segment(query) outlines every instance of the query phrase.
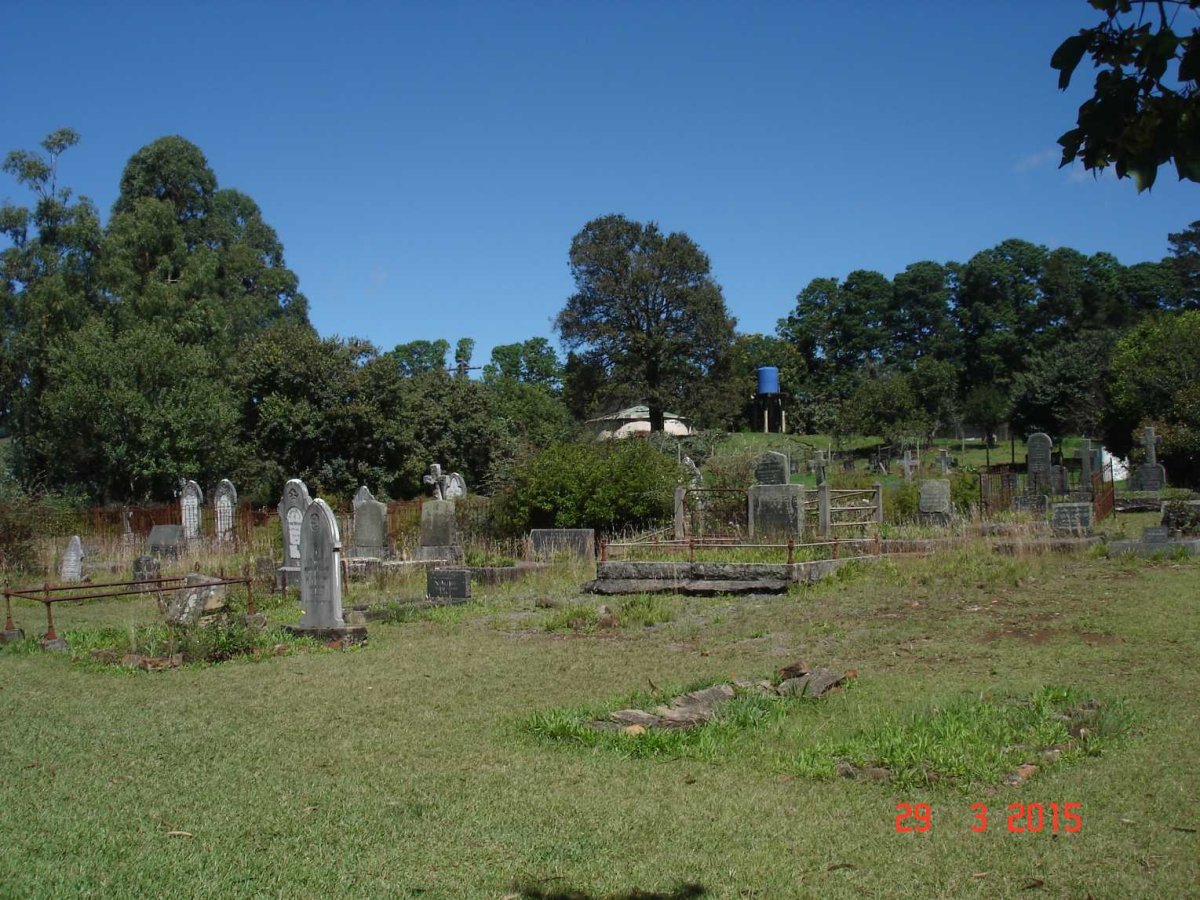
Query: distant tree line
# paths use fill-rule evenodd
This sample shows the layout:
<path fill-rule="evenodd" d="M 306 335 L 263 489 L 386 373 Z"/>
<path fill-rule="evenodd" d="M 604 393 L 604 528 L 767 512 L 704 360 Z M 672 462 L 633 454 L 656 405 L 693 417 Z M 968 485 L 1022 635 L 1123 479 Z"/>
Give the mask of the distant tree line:
<path fill-rule="evenodd" d="M 301 476 L 319 493 L 348 496 L 360 482 L 392 497 L 417 495 L 428 462 L 462 472 L 474 488 L 487 490 L 529 482 L 528 462 L 538 450 L 572 438 L 581 420 L 643 401 L 658 428 L 667 410 L 689 416 L 701 427 L 734 430 L 747 426 L 758 365 L 779 366 L 791 426 L 805 431 L 878 434 L 890 441 L 924 440 L 968 422 L 990 428 L 1006 420 L 1021 432 L 1102 433 L 1113 449 L 1127 449 L 1142 424 L 1158 424 L 1168 468 L 1199 431 L 1190 374 L 1178 374 L 1178 353 L 1194 360 L 1200 304 L 1200 222 L 1170 237 L 1170 257 L 1125 266 L 1109 254 L 1086 255 L 1010 239 L 961 263 L 915 262 L 893 278 L 869 270 L 810 281 L 772 335 L 738 333 L 706 255 L 689 237 L 611 214 L 588 222 L 570 244 L 569 264 L 577 286 L 555 321 L 565 360 L 544 336 L 497 347 L 474 379 L 470 336 L 450 342 L 417 338 L 386 351 L 361 338 L 318 336 L 278 238 L 248 195 L 221 186 L 199 148 L 180 137 L 162 137 L 133 154 L 120 178 L 120 193 L 105 224 L 91 201 L 59 183 L 59 163 L 79 136 L 64 129 L 49 136 L 38 151 L 12 151 L 2 168 L 32 194 L 29 206 L 0 206 L 0 434 L 8 434 L 10 467 L 25 488 L 72 491 L 102 502 L 170 497 L 180 476 L 210 484 L 230 476 L 244 496 L 270 502 L 288 477 Z"/>

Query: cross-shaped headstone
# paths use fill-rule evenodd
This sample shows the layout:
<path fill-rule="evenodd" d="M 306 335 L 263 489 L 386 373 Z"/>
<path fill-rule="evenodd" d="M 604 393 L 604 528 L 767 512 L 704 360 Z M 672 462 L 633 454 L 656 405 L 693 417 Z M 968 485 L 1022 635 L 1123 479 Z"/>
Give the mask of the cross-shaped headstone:
<path fill-rule="evenodd" d="M 822 450 L 817 450 L 815 459 L 813 461 L 813 468 L 816 478 L 816 484 L 820 485 L 825 483 L 826 479 L 826 465 L 825 452 Z"/>
<path fill-rule="evenodd" d="M 901 465 L 904 477 L 906 481 L 911 481 L 917 465 L 916 461 L 911 457 L 911 451 L 905 449 Z"/>
<path fill-rule="evenodd" d="M 938 458 L 941 474 L 944 476 L 948 474 L 950 466 L 947 448 L 940 448 Z"/>

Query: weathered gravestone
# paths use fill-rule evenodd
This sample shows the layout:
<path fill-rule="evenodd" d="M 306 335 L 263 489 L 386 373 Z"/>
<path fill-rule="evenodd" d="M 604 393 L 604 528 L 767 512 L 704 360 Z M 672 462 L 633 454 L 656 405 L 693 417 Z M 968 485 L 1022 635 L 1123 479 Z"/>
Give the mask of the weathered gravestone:
<path fill-rule="evenodd" d="M 1164 526 L 1152 526 L 1148 527 L 1144 527 L 1142 539 L 1144 543 L 1165 543 L 1169 541 L 1170 537 L 1170 531 L 1168 527 Z"/>
<path fill-rule="evenodd" d="M 150 554 L 160 557 L 167 557 L 176 558 L 186 543 L 184 536 L 183 526 L 174 524 L 153 525 L 148 540 L 148 549 Z"/>
<path fill-rule="evenodd" d="M 445 560 L 460 561 L 463 556 L 462 548 L 458 541 L 456 525 L 454 501 L 430 499 L 422 502 L 420 529 L 418 545 L 414 550 L 414 559 L 428 561 Z"/>
<path fill-rule="evenodd" d="M 1068 471 L 1066 467 L 1062 465 L 1052 465 L 1050 468 L 1050 491 L 1053 495 L 1060 496 L 1065 495 L 1069 490 L 1070 485 L 1069 480 Z"/>
<path fill-rule="evenodd" d="M 771 485 L 782 485 L 789 483 L 789 473 L 790 469 L 787 455 L 776 451 L 766 451 L 757 458 L 754 471 L 755 480 L 756 484 Z"/>
<path fill-rule="evenodd" d="M 944 524 L 949 521 L 952 511 L 950 480 L 946 479 L 929 479 L 920 481 L 918 509 L 919 515 L 922 520 Z"/>
<path fill-rule="evenodd" d="M 234 538 L 234 515 L 237 503 L 237 493 L 231 481 L 227 479 L 222 479 L 213 493 L 213 502 L 215 522 L 215 535 L 218 543 L 224 543 L 230 541 Z"/>
<path fill-rule="evenodd" d="M 62 557 L 59 574 L 62 581 L 67 582 L 77 582 L 81 580 L 83 572 L 83 566 L 84 552 L 81 540 L 78 535 L 74 535 L 70 539 Z"/>
<path fill-rule="evenodd" d="M 910 450 L 905 450 L 901 464 L 904 480 L 909 481 L 913 480 L 914 473 L 918 465 L 917 461 L 913 458 Z"/>
<path fill-rule="evenodd" d="M 304 481 L 295 478 L 287 481 L 284 487 L 283 495 L 278 507 L 283 539 L 283 561 L 278 571 L 278 583 L 285 590 L 289 584 L 298 584 L 300 571 L 300 552 L 301 532 L 305 511 L 312 500 Z"/>
<path fill-rule="evenodd" d="M 823 485 L 826 481 L 826 467 L 827 463 L 824 450 L 817 450 L 814 458 L 811 463 L 812 471 L 814 472 L 816 485 Z"/>
<path fill-rule="evenodd" d="M 430 489 L 432 498 L 438 500 L 453 500 L 466 496 L 467 490 L 465 481 L 459 473 L 455 472 L 448 475 L 443 474 L 441 464 L 430 464 L 428 474 L 423 476 L 423 483 Z"/>
<path fill-rule="evenodd" d="M 941 476 L 948 476 L 950 469 L 950 459 L 946 448 L 940 448 L 938 452 L 938 460 Z"/>
<path fill-rule="evenodd" d="M 1138 491 L 1157 492 L 1166 487 L 1166 477 L 1165 468 L 1157 462 L 1156 451 L 1156 445 L 1157 441 L 1154 428 L 1150 426 L 1145 428 L 1144 439 L 1145 462 L 1135 470 L 1131 479 L 1131 489 Z"/>
<path fill-rule="evenodd" d="M 534 559 L 545 559 L 560 553 L 565 553 L 581 559 L 589 559 L 595 557 L 595 529 L 532 529 L 530 533 L 530 547 Z"/>
<path fill-rule="evenodd" d="M 1051 504 L 1051 526 L 1056 532 L 1075 534 L 1090 534 L 1093 526 L 1093 504 L 1089 502 L 1064 502 Z"/>
<path fill-rule="evenodd" d="M 1026 493 L 1013 497 L 1013 510 L 1019 512 L 1026 512 L 1044 517 L 1048 509 L 1048 496 L 1043 493 Z"/>
<path fill-rule="evenodd" d="M 123 507 L 121 512 L 123 529 L 122 536 L 122 543 L 127 546 L 136 543 L 138 537 L 134 532 L 132 524 L 132 510 L 128 507 Z"/>
<path fill-rule="evenodd" d="M 180 502 L 182 531 L 184 539 L 188 541 L 197 539 L 200 535 L 201 523 L 201 510 L 203 502 L 203 493 L 196 481 L 186 480 L 182 485 L 180 496 Z"/>
<path fill-rule="evenodd" d="M 374 498 L 366 485 L 360 487 L 353 499 L 354 529 L 354 539 L 351 555 L 355 557 L 384 557 L 387 551 L 387 505 Z"/>
<path fill-rule="evenodd" d="M 185 585 L 177 590 L 169 602 L 166 617 L 169 623 L 181 626 L 191 626 L 200 623 L 203 618 L 214 616 L 225 610 L 226 605 L 227 585 L 217 583 L 221 580 L 210 576 L 192 573 L 186 576 Z"/>
<path fill-rule="evenodd" d="M 341 553 L 340 535 L 335 515 L 324 500 L 317 498 L 311 502 L 305 512 L 300 541 L 300 583 L 303 618 L 300 624 L 288 627 L 293 633 L 310 635 L 322 639 L 346 639 L 359 642 L 367 637 L 365 626 L 346 625 L 342 610 Z"/>
<path fill-rule="evenodd" d="M 751 538 L 799 538 L 803 532 L 805 513 L 805 489 L 803 485 L 754 485 L 749 489 L 748 533 Z"/>
<path fill-rule="evenodd" d="M 465 600 L 470 599 L 470 570 L 466 568 L 438 568 L 427 571 L 427 596 L 431 599 L 456 600 Z"/>
<path fill-rule="evenodd" d="M 132 581 L 141 582 L 157 580 L 161 577 L 161 562 L 156 556 L 145 555 L 135 558 L 132 564 Z M 142 590 L 152 590 L 153 586 L 148 585 Z"/>
<path fill-rule="evenodd" d="M 1050 437 L 1044 433 L 1038 432 L 1028 436 L 1026 445 L 1028 490 L 1031 494 L 1051 490 L 1052 442 Z"/>

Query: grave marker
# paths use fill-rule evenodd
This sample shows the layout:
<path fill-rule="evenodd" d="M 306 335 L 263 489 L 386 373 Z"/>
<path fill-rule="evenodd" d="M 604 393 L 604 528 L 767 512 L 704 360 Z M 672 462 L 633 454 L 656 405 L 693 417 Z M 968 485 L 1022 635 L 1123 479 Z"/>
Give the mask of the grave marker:
<path fill-rule="evenodd" d="M 470 589 L 470 570 L 466 568 L 438 568 L 427 571 L 427 595 L 430 599 L 469 600 L 471 596 Z"/>
<path fill-rule="evenodd" d="M 1039 491 L 1049 491 L 1051 487 L 1052 443 L 1051 438 L 1044 433 L 1039 432 L 1029 435 L 1026 443 L 1027 463 L 1027 476 L 1029 491 L 1033 493 Z"/>
<path fill-rule="evenodd" d="M 532 553 L 535 558 L 545 558 L 564 551 L 580 559 L 589 559 L 595 557 L 595 533 L 593 529 L 532 529 L 530 533 L 530 544 Z"/>
<path fill-rule="evenodd" d="M 805 516 L 805 487 L 798 484 L 780 485 L 754 485 L 749 490 L 748 531 L 750 538 L 775 536 L 783 538 L 799 538 L 802 534 Z"/>
<path fill-rule="evenodd" d="M 1170 537 L 1170 531 L 1168 527 L 1164 526 L 1153 526 L 1149 527 L 1144 527 L 1142 539 L 1144 543 L 1165 543 L 1169 541 Z"/>
<path fill-rule="evenodd" d="M 341 552 L 340 534 L 334 514 L 323 499 L 312 500 L 306 511 L 301 534 L 301 601 L 303 617 L 299 627 L 305 630 L 339 629 L 345 626 L 342 610 L 342 592 L 340 558 Z"/>
<path fill-rule="evenodd" d="M 148 547 L 149 553 L 159 557 L 166 556 L 177 558 L 180 551 L 185 545 L 183 526 L 173 524 L 153 525 L 148 540 Z"/>
<path fill-rule="evenodd" d="M 187 541 L 196 539 L 200 536 L 201 522 L 201 509 L 203 502 L 203 493 L 196 481 L 186 480 L 182 486 L 180 496 L 181 517 L 183 538 Z"/>
<path fill-rule="evenodd" d="M 946 479 L 927 479 L 919 482 L 919 498 L 918 511 L 922 516 L 939 517 L 947 520 L 952 512 L 950 480 Z"/>
<path fill-rule="evenodd" d="M 360 487 L 353 499 L 354 531 L 354 539 L 351 555 L 357 557 L 383 557 L 387 551 L 387 505 L 374 498 L 366 485 Z"/>
<path fill-rule="evenodd" d="M 1093 526 L 1093 504 L 1089 502 L 1064 502 L 1051 504 L 1051 526 L 1056 532 L 1078 534 L 1090 534 Z"/>
<path fill-rule="evenodd" d="M 70 539 L 63 555 L 60 567 L 60 579 L 64 582 L 76 582 L 81 581 L 84 553 L 79 535 L 74 535 Z"/>
<path fill-rule="evenodd" d="M 780 485 L 789 483 L 789 464 L 787 455 L 776 451 L 766 451 L 757 458 L 754 471 L 755 483 L 767 485 Z"/>
<path fill-rule="evenodd" d="M 217 543 L 224 543 L 232 540 L 234 536 L 234 514 L 237 503 L 237 493 L 230 479 L 222 479 L 213 493 L 213 502 L 215 521 L 215 534 Z"/>
<path fill-rule="evenodd" d="M 294 478 L 286 482 L 278 508 L 283 538 L 283 562 L 277 573 L 280 586 L 286 588 L 289 583 L 297 583 L 300 575 L 300 553 L 301 533 L 305 510 L 312 501 L 304 481 Z"/>

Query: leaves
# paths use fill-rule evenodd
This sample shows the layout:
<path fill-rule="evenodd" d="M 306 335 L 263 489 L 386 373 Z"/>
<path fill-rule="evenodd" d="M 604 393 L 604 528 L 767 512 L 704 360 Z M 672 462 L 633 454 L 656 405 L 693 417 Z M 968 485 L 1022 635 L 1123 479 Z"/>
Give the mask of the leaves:
<path fill-rule="evenodd" d="M 1055 51 L 1051 59 L 1051 67 L 1060 71 L 1058 87 L 1065 90 L 1069 86 L 1070 80 L 1074 71 L 1091 44 L 1092 36 L 1089 31 L 1082 30 L 1079 34 L 1066 39 Z"/>

